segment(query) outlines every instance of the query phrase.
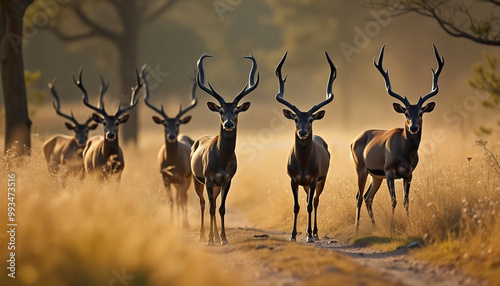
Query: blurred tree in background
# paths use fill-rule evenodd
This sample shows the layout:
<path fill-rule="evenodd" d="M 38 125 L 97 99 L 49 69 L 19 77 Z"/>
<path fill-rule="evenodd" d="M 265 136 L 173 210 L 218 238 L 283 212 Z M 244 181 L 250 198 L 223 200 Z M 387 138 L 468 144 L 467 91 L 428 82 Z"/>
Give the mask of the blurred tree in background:
<path fill-rule="evenodd" d="M 116 50 L 119 59 L 115 66 L 121 80 L 120 86 L 121 102 L 127 106 L 130 102 L 131 88 L 136 85 L 135 69 L 143 63 L 138 63 L 141 30 L 156 20 L 172 7 L 176 0 L 157 1 L 153 0 L 70 0 L 65 3 L 53 8 L 53 16 L 45 27 L 64 42 L 72 42 L 85 41 L 99 37 L 110 42 Z M 138 117 L 137 108 L 130 111 L 131 117 L 122 133 L 124 140 L 136 143 L 138 131 Z M 37 9 L 43 9 L 56 1 L 50 0 L 37 0 Z"/>
<path fill-rule="evenodd" d="M 469 80 L 469 84 L 473 87 L 479 90 L 488 92 L 489 96 L 486 100 L 482 101 L 482 105 L 486 108 L 491 110 L 499 114 L 500 112 L 500 76 L 496 72 L 498 58 L 496 55 L 486 54 L 484 56 L 485 60 L 485 64 L 476 64 L 473 68 L 474 74 L 474 78 Z M 480 126 L 476 133 L 479 135 L 486 134 L 490 134 L 494 131 L 491 127 L 486 126 Z M 500 128 L 500 120 L 496 123 Z"/>
<path fill-rule="evenodd" d="M 29 155 L 31 146 L 31 121 L 29 117 L 27 101 L 22 49 L 23 39 L 23 21 L 26 10 L 33 0 L 0 0 L 0 39 L 1 43 L 0 48 L 0 67 L 5 110 L 5 152 L 11 152 L 13 156 Z"/>

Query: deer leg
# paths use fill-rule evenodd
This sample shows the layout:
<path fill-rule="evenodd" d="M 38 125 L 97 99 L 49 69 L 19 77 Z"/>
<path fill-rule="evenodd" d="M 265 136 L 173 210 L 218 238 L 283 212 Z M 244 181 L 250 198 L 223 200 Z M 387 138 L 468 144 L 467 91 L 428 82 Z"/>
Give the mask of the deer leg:
<path fill-rule="evenodd" d="M 217 244 L 221 242 L 218 230 L 217 224 L 216 215 L 214 215 L 214 235 L 215 243 Z M 216 205 L 216 201 L 218 196 L 221 191 L 221 187 L 217 187 L 219 186 L 215 187 L 214 188 L 214 204 Z M 215 207 L 216 210 L 216 206 Z"/>
<path fill-rule="evenodd" d="M 359 223 L 361 206 L 363 201 L 363 194 L 366 183 L 367 175 L 368 175 L 367 170 L 365 167 L 361 167 L 363 168 L 358 168 L 357 172 L 358 176 L 358 192 L 356 196 L 357 203 L 356 214 L 356 232 L 359 228 Z"/>
<path fill-rule="evenodd" d="M 386 171 L 386 176 L 389 192 L 391 197 L 392 205 L 392 214 L 394 215 L 395 208 L 397 203 L 396 198 L 394 182 L 394 179 L 395 177 L 392 171 Z"/>
<path fill-rule="evenodd" d="M 182 188 L 181 195 L 182 201 L 181 199 L 182 204 L 183 220 L 183 226 L 184 230 L 190 229 L 188 228 L 191 226 L 189 226 L 187 210 L 187 190 L 188 190 L 191 178 L 189 177 L 182 183 L 181 188 Z"/>
<path fill-rule="evenodd" d="M 206 179 L 205 184 L 205 186 L 207 190 L 208 198 L 210 206 L 209 210 L 210 216 L 210 225 L 208 238 L 207 243 L 208 246 L 212 246 L 215 245 L 214 240 L 214 234 L 215 214 L 215 209 L 216 211 L 214 192 L 213 188 L 213 184 L 210 180 Z"/>
<path fill-rule="evenodd" d="M 372 223 L 375 227 L 375 222 L 372 208 L 373 200 L 374 197 L 376 193 L 379 189 L 383 180 L 384 179 L 374 178 L 376 177 L 371 177 L 371 182 L 367 191 L 364 196 L 364 198 L 367 210 L 370 217 L 372 221 Z"/>
<path fill-rule="evenodd" d="M 225 225 L 225 215 L 226 209 L 225 211 L 225 206 L 227 195 L 229 191 L 231 183 L 231 181 L 230 181 L 222 188 L 222 192 L 221 205 L 219 211 L 221 218 L 221 245 L 227 245 L 228 243 L 227 238 L 226 240 Z"/>
<path fill-rule="evenodd" d="M 315 197 L 314 198 L 314 222 L 313 235 L 314 239 L 320 240 L 319 239 L 317 223 L 317 211 L 319 204 L 319 197 L 323 190 L 326 180 L 326 178 L 325 177 L 322 181 L 317 184 L 317 188 Z"/>
<path fill-rule="evenodd" d="M 297 229 L 297 219 L 300 208 L 298 200 L 298 186 L 292 179 L 291 182 L 291 186 L 292 192 L 294 199 L 294 220 L 293 229 L 291 235 L 290 241 L 296 241 Z"/>
<path fill-rule="evenodd" d="M 198 181 L 198 180 L 194 178 L 193 180 L 194 186 L 195 191 L 199 198 L 200 202 L 201 221 L 200 226 L 200 234 L 199 241 L 204 241 L 205 239 L 204 217 L 205 204 L 205 200 L 203 194 L 203 188 L 204 188 L 203 184 Z"/>
<path fill-rule="evenodd" d="M 171 187 L 170 183 L 164 176 L 164 186 L 166 191 L 167 197 L 167 201 L 170 208 L 170 213 L 172 222 L 174 221 L 173 212 L 173 199 Z"/>
<path fill-rule="evenodd" d="M 410 177 L 404 178 L 403 182 L 404 186 L 404 206 L 406 210 L 407 216 L 409 216 L 409 194 L 412 177 L 413 176 L 408 176 Z"/>
<path fill-rule="evenodd" d="M 308 198 L 307 208 L 308 216 L 308 221 L 307 238 L 307 242 L 309 243 L 313 243 L 314 241 L 312 234 L 312 220 L 313 202 L 317 181 L 317 179 L 314 179 L 310 185 L 309 187 Z"/>

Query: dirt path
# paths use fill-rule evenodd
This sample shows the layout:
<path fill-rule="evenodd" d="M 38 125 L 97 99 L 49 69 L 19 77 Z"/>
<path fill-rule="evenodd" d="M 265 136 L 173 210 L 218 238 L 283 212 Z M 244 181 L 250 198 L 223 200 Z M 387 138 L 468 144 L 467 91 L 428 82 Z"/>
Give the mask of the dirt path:
<path fill-rule="evenodd" d="M 218 257 L 225 266 L 220 268 L 225 270 L 230 275 L 236 275 L 249 285 L 295 285 L 299 284 L 310 285 L 489 285 L 485 282 L 475 279 L 451 267 L 438 267 L 427 262 L 419 261 L 408 254 L 408 249 L 415 245 L 393 251 L 386 252 L 375 250 L 369 247 L 354 246 L 334 239 L 324 238 L 312 244 L 306 244 L 302 236 L 297 243 L 291 243 L 287 241 L 289 234 L 276 231 L 247 228 L 229 228 L 227 234 L 231 244 L 225 247 L 206 247 L 207 251 Z M 197 233 L 192 232 L 188 235 L 194 241 Z"/>

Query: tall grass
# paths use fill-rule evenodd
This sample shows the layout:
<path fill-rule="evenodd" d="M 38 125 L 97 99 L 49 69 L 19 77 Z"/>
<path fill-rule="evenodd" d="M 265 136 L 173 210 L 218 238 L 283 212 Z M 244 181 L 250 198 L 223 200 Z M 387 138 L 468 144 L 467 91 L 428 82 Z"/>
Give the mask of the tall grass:
<path fill-rule="evenodd" d="M 121 183 L 113 182 L 105 184 L 89 178 L 83 181 L 77 178 L 50 177 L 40 151 L 40 142 L 35 140 L 31 158 L 10 166 L 5 163 L 0 172 L 2 186 L 1 209 L 5 210 L 7 204 L 5 192 L 8 173 L 16 173 L 16 218 L 18 226 L 16 232 L 16 279 L 8 278 L 4 266 L 0 278 L 0 285 L 222 285 L 233 285 L 239 281 L 234 276 L 220 272 L 216 267 L 218 258 L 208 256 L 200 245 L 188 239 L 172 224 L 162 200 L 163 193 L 145 175 L 150 164 L 143 163 L 144 172 L 135 176 L 124 176 Z M 2 230 L 0 256 L 5 263 L 8 256 L 5 223 L 2 223 Z M 2 211 L 0 217 L 2 222 L 7 222 L 6 211 Z M 127 168 L 138 170 L 131 165 Z"/>

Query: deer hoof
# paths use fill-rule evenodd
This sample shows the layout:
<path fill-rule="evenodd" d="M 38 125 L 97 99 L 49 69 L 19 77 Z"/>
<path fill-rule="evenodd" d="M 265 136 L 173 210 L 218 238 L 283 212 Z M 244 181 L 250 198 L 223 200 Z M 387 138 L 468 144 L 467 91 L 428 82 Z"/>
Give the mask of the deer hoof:
<path fill-rule="evenodd" d="M 225 239 L 221 241 L 221 246 L 224 246 L 229 244 L 229 242 Z"/>
<path fill-rule="evenodd" d="M 296 242 L 296 238 L 294 237 L 292 237 L 288 240 L 291 242 Z"/>
<path fill-rule="evenodd" d="M 314 243 L 314 241 L 313 237 L 307 237 L 307 243 Z"/>
<path fill-rule="evenodd" d="M 208 242 L 207 240 L 206 246 L 215 246 L 215 244 L 213 240 L 209 240 Z"/>

